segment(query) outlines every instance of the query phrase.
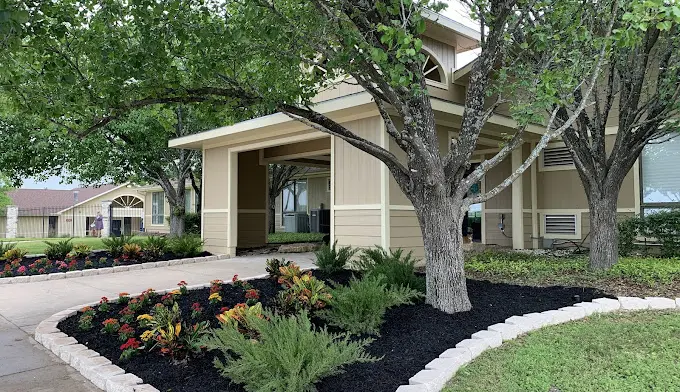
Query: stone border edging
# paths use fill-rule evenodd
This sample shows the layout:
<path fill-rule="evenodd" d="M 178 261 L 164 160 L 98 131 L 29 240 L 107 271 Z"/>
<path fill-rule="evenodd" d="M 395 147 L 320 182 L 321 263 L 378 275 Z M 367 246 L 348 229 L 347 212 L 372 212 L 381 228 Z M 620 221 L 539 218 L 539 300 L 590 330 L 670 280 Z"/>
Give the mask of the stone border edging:
<path fill-rule="evenodd" d="M 20 276 L 0 278 L 0 285 L 9 284 L 36 282 L 74 278 L 84 276 L 93 276 L 137 270 L 148 269 L 170 266 L 228 259 L 229 255 L 213 255 L 200 257 L 160 261 L 110 267 L 85 269 L 81 270 L 24 276 Z"/>
<path fill-rule="evenodd" d="M 63 311 L 57 313 L 42 321 L 35 329 L 34 339 L 64 361 L 99 388 L 107 392 L 161 392 L 149 384 L 144 384 L 142 379 L 131 373 L 128 373 L 97 352 L 80 343 L 76 339 L 65 334 L 57 328 L 58 323 L 67 318 L 74 315 L 83 307 L 99 305 L 98 301 L 71 307 Z M 211 287 L 210 283 L 186 286 L 188 290 L 193 290 Z M 270 274 L 262 274 L 244 279 L 244 281 L 265 278 Z M 177 288 L 173 288 L 155 291 L 159 295 L 165 294 Z M 223 259 L 229 258 L 221 254 L 220 256 L 208 256 Z M 129 297 L 135 297 L 142 294 L 137 292 Z M 233 284 L 229 280 L 223 284 Z"/>
<path fill-rule="evenodd" d="M 657 310 L 666 309 L 680 309 L 680 298 L 673 299 L 660 297 L 618 297 L 618 299 L 604 298 L 598 298 L 590 302 L 583 302 L 567 307 L 536 313 L 531 313 L 520 316 L 513 316 L 500 323 L 489 326 L 486 330 L 482 330 L 472 334 L 471 338 L 459 342 L 456 346 L 445 351 L 437 358 L 428 363 L 425 368 L 409 379 L 409 385 L 400 385 L 395 392 L 438 392 L 442 390 L 450 379 L 455 375 L 459 368 L 468 363 L 488 349 L 501 346 L 503 342 L 514 339 L 521 335 L 547 326 L 560 324 L 570 321 L 582 319 L 595 313 L 607 313 L 620 310 L 627 311 L 653 309 Z"/>

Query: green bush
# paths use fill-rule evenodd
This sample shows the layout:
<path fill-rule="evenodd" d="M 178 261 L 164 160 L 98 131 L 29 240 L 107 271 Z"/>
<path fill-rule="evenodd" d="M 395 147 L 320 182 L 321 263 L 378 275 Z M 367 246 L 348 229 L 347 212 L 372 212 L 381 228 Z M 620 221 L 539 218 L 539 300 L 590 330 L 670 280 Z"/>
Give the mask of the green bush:
<path fill-rule="evenodd" d="M 78 258 L 82 258 L 86 257 L 91 253 L 92 249 L 91 247 L 85 244 L 75 244 L 73 247 L 72 251 L 70 253 L 71 256 Z"/>
<path fill-rule="evenodd" d="M 487 251 L 473 255 L 466 261 L 465 266 L 466 271 L 483 273 L 487 275 L 498 277 L 508 277 L 510 278 L 531 276 L 536 278 L 586 272 L 588 264 L 586 258 L 560 258 L 542 255 L 535 255 L 518 252 L 509 252 Z"/>
<path fill-rule="evenodd" d="M 187 213 L 185 216 L 185 234 L 190 234 L 200 236 L 201 234 L 201 215 L 198 213 Z"/>
<path fill-rule="evenodd" d="M 649 285 L 664 284 L 669 284 L 676 280 L 680 279 L 680 259 L 676 258 L 665 259 L 657 258 L 634 258 L 623 258 L 608 271 L 606 273 L 607 276 L 628 279 L 635 282 Z"/>
<path fill-rule="evenodd" d="M 402 286 L 395 286 L 389 287 L 384 281 L 384 276 L 367 276 L 360 280 L 352 279 L 348 286 L 337 285 L 331 290 L 330 307 L 319 312 L 319 316 L 331 325 L 339 327 L 347 331 L 358 334 L 366 333 L 373 334 L 379 334 L 379 330 L 387 310 L 392 307 L 405 304 L 413 304 L 414 300 L 424 296 L 421 292 Z"/>
<path fill-rule="evenodd" d="M 167 238 L 163 236 L 148 236 L 142 244 L 142 249 L 146 258 L 151 259 L 157 259 L 164 255 L 167 251 L 169 246 Z"/>
<path fill-rule="evenodd" d="M 324 329 L 315 329 L 309 319 L 308 314 L 304 312 L 298 316 L 284 316 L 266 313 L 266 318 L 252 317 L 246 321 L 257 330 L 258 340 L 254 341 L 241 333 L 230 325 L 224 324 L 220 328 L 212 330 L 209 336 L 203 339 L 203 344 L 210 350 L 218 350 L 226 360 L 215 359 L 214 364 L 221 374 L 236 383 L 243 384 L 247 391 L 270 392 L 302 392 L 315 391 L 314 384 L 324 378 L 342 372 L 342 367 L 349 364 L 373 362 L 380 359 L 371 356 L 365 352 L 365 347 L 372 343 L 371 339 L 356 340 L 350 338 L 350 334 L 333 334 Z"/>
<path fill-rule="evenodd" d="M 0 241 L 0 260 L 7 260 L 4 256 L 7 252 L 15 248 L 16 244 L 14 243 L 8 242 L 4 242 Z"/>
<path fill-rule="evenodd" d="M 358 250 L 348 246 L 337 249 L 337 239 L 332 246 L 324 245 L 315 253 L 316 257 L 316 264 L 322 272 L 329 273 L 333 273 L 341 271 L 347 266 L 351 258 L 356 254 Z"/>
<path fill-rule="evenodd" d="M 353 264 L 353 268 L 363 271 L 366 276 L 384 276 L 386 285 L 393 287 L 404 286 L 425 293 L 426 289 L 425 277 L 416 275 L 414 271 L 417 260 L 412 255 L 412 251 L 404 254 L 402 249 L 398 249 L 388 252 L 380 246 L 375 248 L 365 249 L 360 256 L 359 260 Z"/>
<path fill-rule="evenodd" d="M 202 251 L 203 247 L 203 242 L 199 236 L 191 235 L 182 235 L 184 236 L 174 237 L 169 241 L 169 249 L 175 256 L 183 258 L 190 257 L 195 257 L 199 255 Z"/>
<path fill-rule="evenodd" d="M 655 241 L 660 245 L 660 252 L 662 257 L 676 257 L 680 256 L 680 208 L 667 211 L 662 211 L 641 217 L 635 217 L 624 220 L 618 224 L 619 242 L 619 248 L 620 254 L 626 256 L 631 254 L 637 248 L 635 244 L 639 235 Z"/>
<path fill-rule="evenodd" d="M 47 247 L 44 251 L 47 258 L 51 260 L 60 260 L 66 258 L 69 253 L 73 250 L 73 246 L 72 242 L 73 238 L 70 238 L 65 240 L 57 241 L 52 242 L 46 241 Z"/>
<path fill-rule="evenodd" d="M 117 258 L 123 255 L 123 248 L 125 244 L 135 243 L 132 236 L 121 235 L 117 237 L 114 236 L 106 238 L 102 238 L 102 242 L 111 257 Z"/>

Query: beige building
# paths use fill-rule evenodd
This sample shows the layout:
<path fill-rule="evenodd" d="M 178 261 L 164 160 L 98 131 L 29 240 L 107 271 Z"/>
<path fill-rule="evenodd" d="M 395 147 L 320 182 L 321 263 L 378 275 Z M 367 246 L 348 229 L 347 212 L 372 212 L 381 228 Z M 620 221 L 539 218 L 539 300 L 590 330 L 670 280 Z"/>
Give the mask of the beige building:
<path fill-rule="evenodd" d="M 424 254 L 422 236 L 413 207 L 380 161 L 337 138 L 308 127 L 279 113 L 172 140 L 169 146 L 203 150 L 203 166 L 202 234 L 208 251 L 235 255 L 236 248 L 263 246 L 267 241 L 267 163 L 284 163 L 328 169 L 327 188 L 312 189 L 312 178 L 308 180 L 307 209 L 320 203 L 311 200 L 327 190 L 331 225 L 330 229 L 331 241 L 337 240 L 339 244 L 365 247 L 406 248 L 421 258 Z M 537 248 L 555 241 L 587 242 L 589 229 L 588 205 L 579 177 L 563 144 L 558 142 L 550 144 L 540 157 L 513 185 L 491 200 L 471 208 L 468 224 L 474 238 L 481 243 L 524 248 Z M 430 57 L 426 66 L 426 76 L 437 125 L 441 152 L 448 149 L 450 139 L 456 136 L 461 123 L 469 66 L 457 68 L 456 55 L 477 46 L 479 34 L 440 15 L 436 21 L 429 20 L 425 34 L 423 50 Z M 315 108 L 356 133 L 402 157 L 403 153 L 385 132 L 384 124 L 370 95 L 355 84 L 342 84 L 319 94 Z M 648 163 L 648 169 L 637 164 L 625 180 L 617 203 L 621 216 L 640 213 L 643 208 L 657 206 L 648 197 L 663 179 L 649 174 L 650 182 L 642 185 L 640 173 L 661 173 L 657 163 Z M 502 109 L 487 122 L 472 158 L 478 162 L 494 156 L 503 140 L 503 134 L 515 132 L 516 124 Z M 525 144 L 489 173 L 473 190 L 482 192 L 493 187 L 519 166 L 545 130 L 539 126 L 529 126 Z M 680 183 L 662 195 L 661 199 L 680 195 Z M 611 142 L 616 131 L 616 119 L 612 118 L 608 133 Z M 667 145 L 680 151 L 680 142 Z M 277 216 L 277 228 L 285 227 Z"/>
<path fill-rule="evenodd" d="M 128 183 L 120 185 L 106 185 L 99 187 L 77 188 L 70 190 L 28 189 L 18 189 L 8 193 L 14 204 L 9 207 L 6 214 L 0 217 L 0 237 L 13 238 L 83 237 L 92 235 L 92 225 L 99 212 L 104 218 L 104 226 L 103 235 L 135 234 L 140 232 L 159 233 L 169 233 L 169 224 L 170 208 L 164 193 L 159 186 L 138 186 Z M 185 207 L 187 212 L 195 212 L 197 204 L 196 192 L 189 186 L 185 192 Z M 7 215 L 15 210 L 17 220 L 8 219 Z"/>

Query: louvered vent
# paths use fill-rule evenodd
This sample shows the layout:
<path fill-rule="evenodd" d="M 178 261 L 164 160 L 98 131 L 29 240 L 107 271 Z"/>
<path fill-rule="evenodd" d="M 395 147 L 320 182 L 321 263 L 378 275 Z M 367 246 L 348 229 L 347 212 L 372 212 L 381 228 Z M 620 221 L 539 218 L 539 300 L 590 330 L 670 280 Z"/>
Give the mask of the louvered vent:
<path fill-rule="evenodd" d="M 545 217 L 545 234 L 560 235 L 576 235 L 576 229 L 577 219 L 576 215 L 568 215 L 546 214 Z"/>
<path fill-rule="evenodd" d="M 550 147 L 543 150 L 543 167 L 551 167 L 566 166 L 570 166 L 574 164 L 572 157 L 567 147 Z"/>

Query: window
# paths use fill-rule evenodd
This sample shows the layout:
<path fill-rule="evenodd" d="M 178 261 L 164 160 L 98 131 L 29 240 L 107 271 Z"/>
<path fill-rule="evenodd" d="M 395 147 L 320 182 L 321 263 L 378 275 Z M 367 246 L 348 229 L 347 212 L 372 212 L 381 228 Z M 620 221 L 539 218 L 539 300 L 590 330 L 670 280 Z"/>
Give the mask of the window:
<path fill-rule="evenodd" d="M 164 197 L 164 192 L 152 192 L 152 224 L 156 225 L 160 225 L 164 224 L 164 208 L 165 202 Z"/>
<path fill-rule="evenodd" d="M 543 233 L 545 238 L 568 239 L 580 239 L 579 218 L 577 214 L 545 214 L 543 222 Z"/>
<path fill-rule="evenodd" d="M 568 148 L 563 145 L 547 147 L 542 151 L 542 158 L 540 162 L 540 168 L 542 171 L 559 170 L 567 170 L 574 169 L 574 161 Z"/>
<path fill-rule="evenodd" d="M 442 66 L 436 61 L 432 55 L 424 51 L 423 51 L 426 56 L 426 59 L 423 68 L 423 75 L 427 81 L 436 82 L 435 84 L 446 84 L 446 77 Z"/>
<path fill-rule="evenodd" d="M 307 212 L 308 197 L 307 196 L 307 182 L 305 181 L 294 180 L 285 187 L 282 192 L 282 209 L 283 213 L 290 212 Z"/>
<path fill-rule="evenodd" d="M 186 189 L 188 190 L 185 190 L 185 211 L 186 213 L 190 213 L 193 212 L 192 207 L 192 192 L 190 189 Z"/>
<path fill-rule="evenodd" d="M 641 157 L 641 178 L 640 195 L 642 214 L 655 212 L 669 208 L 680 208 L 680 176 L 676 173 L 680 165 L 680 137 L 669 137 L 668 139 L 655 142 L 644 147 Z"/>

